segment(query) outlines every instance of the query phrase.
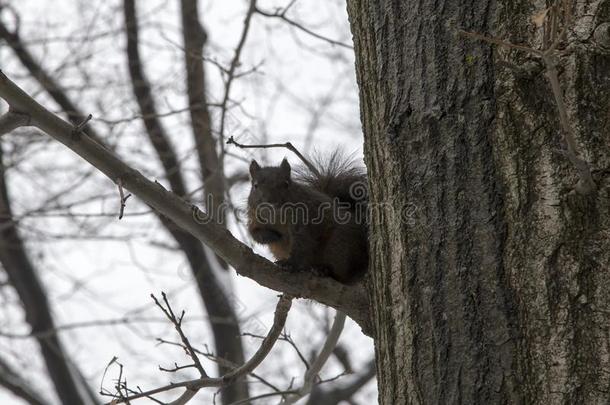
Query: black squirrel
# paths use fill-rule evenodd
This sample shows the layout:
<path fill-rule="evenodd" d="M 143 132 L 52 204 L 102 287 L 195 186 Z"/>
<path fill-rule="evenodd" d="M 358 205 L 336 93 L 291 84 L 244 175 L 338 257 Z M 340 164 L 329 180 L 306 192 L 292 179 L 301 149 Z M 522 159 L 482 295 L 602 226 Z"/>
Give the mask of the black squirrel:
<path fill-rule="evenodd" d="M 269 247 L 278 264 L 293 270 L 311 271 L 319 275 L 329 276 L 342 283 L 349 284 L 361 279 L 368 267 L 368 228 L 366 219 L 366 204 L 368 200 L 366 176 L 362 170 L 336 152 L 329 160 L 316 162 L 318 173 L 306 168 L 300 168 L 292 175 L 291 166 L 285 158 L 279 166 L 262 167 L 254 160 L 250 164 L 251 189 L 248 199 L 248 229 L 254 240 Z"/>

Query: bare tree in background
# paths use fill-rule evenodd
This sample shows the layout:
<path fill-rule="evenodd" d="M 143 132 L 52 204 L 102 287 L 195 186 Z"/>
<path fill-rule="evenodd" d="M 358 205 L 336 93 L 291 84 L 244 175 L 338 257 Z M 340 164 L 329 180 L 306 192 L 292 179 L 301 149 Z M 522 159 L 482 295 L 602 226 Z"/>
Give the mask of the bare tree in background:
<path fill-rule="evenodd" d="M 165 113 L 158 107 L 160 98 L 147 76 L 147 61 L 141 54 L 140 14 L 134 0 L 125 0 L 119 10 L 124 22 L 121 28 L 99 35 L 114 37 L 116 42 L 126 44 L 122 58 L 129 74 L 126 90 L 131 92 L 137 111 L 133 118 L 114 120 L 88 116 L 87 92 L 97 89 L 107 94 L 107 87 L 92 83 L 87 87 L 74 86 L 65 71 L 82 73 L 87 79 L 91 73 L 86 71 L 88 31 L 80 38 L 48 38 L 49 42 L 83 43 L 81 59 L 68 60 L 51 70 L 33 50 L 38 41 L 48 41 L 43 37 L 32 40 L 23 35 L 21 23 L 25 18 L 7 4 L 0 6 L 0 38 L 29 78 L 37 83 L 39 95 L 52 102 L 73 126 L 72 139 L 75 143 L 84 134 L 108 150 L 117 151 L 122 148 L 120 125 L 135 127 L 152 147 L 155 165 L 163 170 L 159 176 L 175 195 L 186 201 L 202 201 L 204 209 L 220 224 L 227 225 L 226 211 L 215 211 L 229 201 L 231 187 L 244 180 L 244 174 L 238 172 L 228 176 L 225 172 L 226 159 L 232 152 L 225 149 L 224 141 L 230 134 L 231 109 L 240 107 L 230 92 L 236 82 L 255 72 L 257 67 L 244 67 L 240 57 L 248 45 L 249 30 L 255 19 L 276 21 L 325 46 L 351 48 L 340 40 L 327 37 L 300 23 L 291 11 L 296 9 L 293 2 L 283 9 L 270 9 L 251 0 L 245 11 L 242 30 L 226 65 L 210 59 L 205 53 L 207 34 L 201 23 L 197 0 L 180 1 L 179 19 L 183 38 L 182 44 L 174 44 L 182 49 L 183 60 L 177 62 L 184 66 L 183 86 L 187 95 L 193 151 L 197 158 L 199 184 L 192 185 L 192 175 L 183 164 L 184 152 L 175 146 L 176 134 L 164 122 Z M 2 184 L 0 261 L 10 283 L 17 293 L 31 329 L 29 335 L 37 340 L 56 393 L 62 404 L 80 404 L 99 403 L 95 385 L 87 382 L 78 365 L 66 352 L 60 331 L 65 328 L 56 325 L 49 297 L 54 292 L 46 290 L 38 275 L 44 271 L 40 261 L 32 259 L 20 225 L 31 213 L 16 217 L 11 206 L 15 200 L 7 176 L 11 175 L 11 168 L 19 166 L 23 151 L 37 147 L 38 135 L 22 131 L 23 144 L 10 144 L 10 157 L 2 159 Z M 221 251 L 216 257 L 205 250 L 201 239 L 184 228 L 181 223 L 152 204 L 153 214 L 171 238 L 170 248 L 185 256 L 208 315 L 215 349 L 196 349 L 219 365 L 217 375 L 229 375 L 246 362 L 235 299 L 230 286 L 224 282 L 228 268 L 225 260 L 234 265 Z M 351 399 L 375 375 L 372 363 L 363 370 L 352 370 L 349 351 L 336 344 L 342 327 L 336 326 L 320 355 L 307 355 L 306 368 L 312 363 L 302 387 L 288 385 L 284 390 L 270 384 L 271 393 L 290 404 L 310 394 L 310 403 L 331 404 Z M 39 394 L 36 387 L 9 364 L 1 363 L 0 384 L 31 404 L 47 403 L 49 399 Z M 217 384 L 223 404 L 246 403 L 251 394 L 246 377 L 267 385 L 264 379 L 254 374 L 254 365 L 243 369 L 227 383 Z M 49 198 L 34 214 L 59 213 L 76 226 L 81 226 L 79 215 L 71 212 L 78 204 L 60 202 L 60 196 L 77 193 L 76 189 L 92 177 L 93 171 L 87 171 L 72 184 Z M 361 286 L 352 294 L 336 294 L 337 288 L 330 282 L 323 294 L 338 308 L 347 308 L 345 302 L 362 301 L 351 315 L 368 329 Z M 317 375 L 330 356 L 334 356 L 344 369 L 357 373 L 344 384 L 333 385 L 334 377 L 326 383 Z M 307 145 L 311 144 L 323 112 L 337 96 L 338 85 L 311 112 L 311 122 L 307 130 Z M 121 193 L 121 213 L 128 217 L 134 213 L 129 200 L 130 180 L 128 175 L 112 177 Z M 208 70 L 210 66 L 219 71 L 222 81 L 216 103 L 210 100 Z M 111 190 L 104 194 L 95 193 L 83 199 L 82 205 L 97 201 L 118 201 L 118 191 Z M 302 283 L 294 280 L 274 280 L 274 274 L 269 272 L 265 276 L 273 289 L 274 283 L 291 284 L 294 294 Z M 187 401 L 199 390 L 189 387 L 179 401 Z M 79 238 L 66 231 L 60 238 Z M 126 389 L 118 378 L 117 392 Z M 312 292 L 317 280 L 306 282 Z M 32 124 L 18 120 L 8 125 Z M 17 338 L 21 335 L 6 333 L 7 338 Z M 93 236 L 99 223 L 88 231 Z M 106 220 L 117 213 L 100 216 Z M 128 325 L 131 319 L 117 320 Z"/>
<path fill-rule="evenodd" d="M 202 245 L 198 240 L 178 228 L 164 216 L 159 216 L 160 220 L 176 242 L 187 258 L 200 290 L 202 298 L 210 317 L 216 344 L 216 352 L 219 356 L 237 364 L 243 363 L 244 357 L 240 339 L 239 327 L 231 302 L 222 288 L 207 259 Z M 137 20 L 134 1 L 125 1 L 125 21 L 127 37 L 127 59 L 135 97 L 139 106 L 148 137 L 155 150 L 173 191 L 180 196 L 186 196 L 186 189 L 176 155 L 162 125 L 159 120 L 149 86 L 142 67 L 138 51 Z M 0 35 L 11 47 L 24 66 L 65 112 L 70 120 L 77 125 L 82 123 L 86 116 L 62 89 L 33 58 L 16 32 L 11 32 L 4 24 L 0 28 Z M 189 97 L 194 117 L 193 122 L 201 122 L 197 115 L 208 116 L 205 98 L 205 83 L 201 81 L 196 83 L 187 83 L 187 87 L 201 88 L 195 95 Z M 215 145 L 208 122 L 207 131 L 199 126 L 194 132 L 198 144 L 204 145 L 202 154 L 207 153 L 214 157 Z M 248 396 L 247 386 L 241 382 L 226 389 L 223 395 L 227 404 Z M 183 14 L 192 16 L 195 21 L 184 21 L 186 25 L 198 25 L 196 1 L 186 1 L 182 3 Z M 197 67 L 201 72 L 203 68 L 203 60 L 199 59 L 194 60 L 186 51 L 185 63 L 189 72 Z M 223 177 L 218 171 L 218 164 L 213 162 L 214 173 L 208 168 L 201 173 L 205 182 L 209 182 L 210 177 L 217 179 Z M 81 403 L 74 392 L 71 396 L 69 388 L 57 386 L 58 392 L 68 395 L 64 403 L 69 404 Z M 205 187 L 206 194 L 214 196 L 223 191 L 212 187 Z M 46 323 L 41 327 L 37 326 L 33 331 L 54 329 L 51 323 Z M 88 131 L 100 142 L 104 138 L 89 126 Z M 67 375 L 67 366 L 63 374 L 51 372 L 53 376 Z M 36 284 L 25 283 L 29 288 L 36 289 Z M 212 184 L 218 184 L 219 180 L 214 180 Z M 7 272 L 10 267 L 5 265 Z M 189 75 L 187 80 L 193 80 Z"/>

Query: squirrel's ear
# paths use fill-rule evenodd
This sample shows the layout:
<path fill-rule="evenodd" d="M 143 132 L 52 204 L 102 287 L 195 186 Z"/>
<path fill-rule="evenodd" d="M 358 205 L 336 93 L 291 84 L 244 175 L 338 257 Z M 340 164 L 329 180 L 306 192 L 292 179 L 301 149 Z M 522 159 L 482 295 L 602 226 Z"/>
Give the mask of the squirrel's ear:
<path fill-rule="evenodd" d="M 280 168 L 282 171 L 282 173 L 286 175 L 286 177 L 290 178 L 291 167 L 289 163 L 285 157 L 280 164 Z"/>
<path fill-rule="evenodd" d="M 254 177 L 256 174 L 260 169 L 260 167 L 256 160 L 252 160 L 251 165 L 250 163 L 249 171 L 251 176 Z"/>

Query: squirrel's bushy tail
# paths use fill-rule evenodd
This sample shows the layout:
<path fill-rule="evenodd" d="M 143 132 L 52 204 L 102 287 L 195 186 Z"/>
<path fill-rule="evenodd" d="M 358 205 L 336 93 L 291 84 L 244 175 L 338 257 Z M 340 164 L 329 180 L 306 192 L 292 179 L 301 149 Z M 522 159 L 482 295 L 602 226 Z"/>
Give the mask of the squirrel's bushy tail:
<path fill-rule="evenodd" d="M 314 173 L 305 166 L 301 166 L 296 169 L 296 176 L 297 180 L 333 198 L 337 198 L 341 202 L 348 203 L 353 207 L 368 203 L 368 189 L 366 172 L 364 167 L 357 164 L 354 158 L 339 151 L 335 151 L 329 155 L 317 155 L 310 161 L 319 172 L 319 174 Z"/>

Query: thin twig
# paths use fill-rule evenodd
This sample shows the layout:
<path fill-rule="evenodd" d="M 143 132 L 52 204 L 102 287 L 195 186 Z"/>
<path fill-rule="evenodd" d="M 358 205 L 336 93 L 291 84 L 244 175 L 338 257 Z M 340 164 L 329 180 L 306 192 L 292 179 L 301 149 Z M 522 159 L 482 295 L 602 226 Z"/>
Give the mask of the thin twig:
<path fill-rule="evenodd" d="M 325 363 L 326 363 L 337 343 L 345 324 L 346 316 L 344 313 L 337 311 L 331 329 L 321 350 L 309 369 L 305 373 L 303 386 L 299 389 L 297 394 L 290 395 L 282 401 L 280 405 L 291 405 L 295 403 L 304 396 L 309 394 L 314 386 L 315 380 Z"/>
<path fill-rule="evenodd" d="M 224 157 L 224 134 L 226 122 L 227 105 L 230 95 L 231 86 L 235 78 L 235 72 L 240 63 L 240 59 L 250 28 L 251 19 L 256 9 L 256 0 L 250 0 L 248 10 L 245 17 L 242 32 L 227 74 L 223 99 L 221 105 L 221 113 L 219 135 L 221 150 L 221 165 Z"/>
<path fill-rule="evenodd" d="M 240 378 L 246 375 L 256 368 L 268 355 L 278 338 L 285 324 L 288 313 L 292 303 L 292 297 L 287 295 L 282 295 L 279 299 L 275 312 L 273 325 L 257 351 L 245 364 L 230 371 L 221 377 L 215 378 L 203 377 L 198 379 L 174 383 L 154 389 L 137 393 L 114 400 L 104 405 L 117 405 L 123 403 L 127 404 L 131 401 L 179 388 L 186 388 L 186 391 L 176 400 L 169 404 L 176 405 L 182 405 L 189 401 L 201 388 L 208 387 L 222 387 L 233 383 Z M 179 325 L 179 319 L 172 315 L 174 313 L 169 308 L 165 308 L 153 297 L 156 303 L 163 311 L 166 315 L 173 316 Z"/>
<path fill-rule="evenodd" d="M 256 12 L 261 15 L 266 17 L 273 18 L 277 18 L 283 21 L 307 34 L 313 37 L 327 42 L 333 45 L 339 46 L 348 49 L 353 49 L 353 46 L 350 45 L 337 40 L 332 39 L 319 34 L 309 29 L 286 16 L 286 12 L 287 12 L 289 8 L 294 2 L 292 2 L 282 10 L 277 12 L 270 12 L 266 11 L 256 8 Z"/>
<path fill-rule="evenodd" d="M 73 132 L 73 137 L 77 138 L 83 131 L 86 126 L 91 119 L 94 117 L 90 113 L 87 117 L 74 127 Z"/>
<path fill-rule="evenodd" d="M 156 305 L 158 306 L 174 326 L 183 344 L 184 349 L 189 357 L 193 360 L 194 365 L 197 369 L 202 378 L 206 378 L 207 374 L 204 369 L 196 352 L 182 329 L 182 322 L 185 312 L 181 313 L 180 317 L 176 317 L 164 291 L 162 292 L 162 296 L 165 306 L 165 308 L 152 293 L 151 296 Z"/>
<path fill-rule="evenodd" d="M 235 141 L 232 135 L 225 143 L 234 145 L 239 148 L 243 149 L 254 148 L 259 148 L 263 149 L 268 148 L 285 148 L 289 150 L 295 154 L 307 167 L 311 172 L 318 176 L 320 175 L 318 169 L 307 159 L 289 142 L 284 143 L 268 144 L 259 144 L 249 145 L 241 144 Z"/>
<path fill-rule="evenodd" d="M 81 123 L 76 126 L 75 127 L 75 132 L 82 132 L 85 127 L 89 121 L 93 118 L 92 114 L 88 114 L 88 115 Z"/>
<path fill-rule="evenodd" d="M 124 214 L 124 210 L 126 206 L 126 203 L 127 199 L 132 195 L 130 194 L 124 195 L 123 183 L 120 177 L 117 181 L 118 191 L 119 189 L 120 203 L 120 208 L 118 218 L 119 220 L 123 218 Z"/>
<path fill-rule="evenodd" d="M 283 334 L 283 336 L 279 339 L 286 342 L 294 349 L 294 350 L 299 358 L 303 363 L 306 369 L 310 369 L 310 364 L 300 350 L 297 345 L 289 334 Z"/>

